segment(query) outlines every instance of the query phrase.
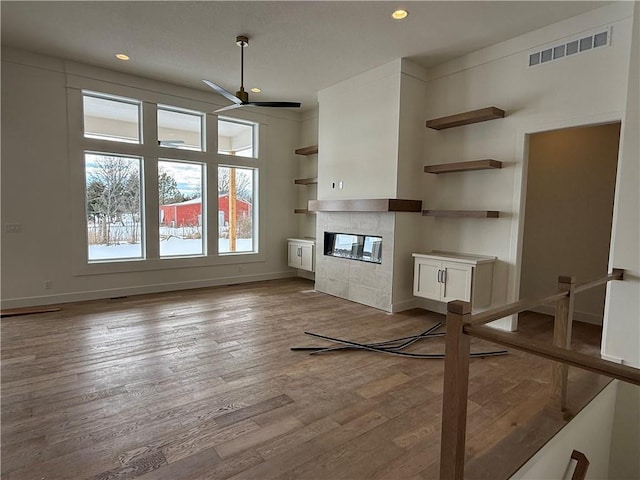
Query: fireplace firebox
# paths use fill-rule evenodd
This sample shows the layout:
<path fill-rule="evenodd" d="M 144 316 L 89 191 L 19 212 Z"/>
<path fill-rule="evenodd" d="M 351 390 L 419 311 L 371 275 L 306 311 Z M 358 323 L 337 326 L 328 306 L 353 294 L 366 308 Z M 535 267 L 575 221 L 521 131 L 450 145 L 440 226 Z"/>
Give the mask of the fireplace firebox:
<path fill-rule="evenodd" d="M 324 232 L 324 255 L 378 264 L 382 264 L 382 237 L 368 235 L 331 232 Z"/>

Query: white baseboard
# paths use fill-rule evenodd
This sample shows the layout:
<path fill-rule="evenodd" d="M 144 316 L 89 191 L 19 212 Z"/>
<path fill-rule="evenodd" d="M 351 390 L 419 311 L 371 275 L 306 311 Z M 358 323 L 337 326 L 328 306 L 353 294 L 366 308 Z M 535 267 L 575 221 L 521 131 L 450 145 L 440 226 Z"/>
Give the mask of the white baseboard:
<path fill-rule="evenodd" d="M 316 273 L 303 270 L 298 270 L 297 272 L 297 276 L 303 278 L 310 280 L 315 281 L 315 274 Z"/>
<path fill-rule="evenodd" d="M 416 298 L 416 306 L 423 309 L 446 315 L 447 311 L 446 310 L 446 303 L 431 300 L 423 298 Z"/>
<path fill-rule="evenodd" d="M 599 315 L 588 312 L 574 311 L 574 321 L 578 321 L 595 325 L 602 326 L 603 324 L 603 317 Z M 554 316 L 555 314 L 555 307 L 548 305 L 543 305 L 530 309 L 530 310 L 537 313 Z"/>
<path fill-rule="evenodd" d="M 1 308 L 5 309 L 57 304 L 137 295 L 144 294 L 184 290 L 225 285 L 229 285 L 295 277 L 296 271 L 285 271 L 265 274 L 233 276 L 211 279 L 161 284 L 146 285 L 131 287 L 98 290 L 41 296 L 26 297 L 10 299 L 2 299 Z"/>
<path fill-rule="evenodd" d="M 408 300 L 402 301 L 400 302 L 392 303 L 391 308 L 391 313 L 396 313 L 416 308 L 417 304 L 417 303 L 416 299 L 410 299 Z"/>

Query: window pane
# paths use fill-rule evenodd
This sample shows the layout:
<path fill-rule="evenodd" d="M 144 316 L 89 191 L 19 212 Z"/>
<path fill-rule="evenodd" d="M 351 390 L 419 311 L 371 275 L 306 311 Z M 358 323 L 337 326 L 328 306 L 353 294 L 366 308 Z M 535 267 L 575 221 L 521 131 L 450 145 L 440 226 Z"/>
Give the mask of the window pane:
<path fill-rule="evenodd" d="M 218 153 L 222 154 L 256 158 L 257 157 L 254 146 L 254 124 L 245 123 L 234 121 L 218 119 Z"/>
<path fill-rule="evenodd" d="M 218 249 L 220 253 L 247 252 L 255 251 L 253 220 L 254 204 L 254 169 L 233 167 L 218 167 L 218 213 L 219 235 Z"/>
<path fill-rule="evenodd" d="M 114 155 L 85 153 L 85 162 L 88 261 L 143 258 L 143 254 L 141 238 L 142 234 L 141 218 L 142 214 L 141 201 L 141 159 Z"/>
<path fill-rule="evenodd" d="M 202 114 L 188 113 L 169 108 L 158 107 L 157 117 L 158 129 L 158 141 L 160 146 L 189 150 L 202 151 Z"/>
<path fill-rule="evenodd" d="M 160 216 L 160 256 L 200 255 L 204 253 L 204 238 L 202 224 L 204 216 L 202 196 L 203 165 L 197 164 L 163 160 L 158 162 L 158 181 Z"/>
<path fill-rule="evenodd" d="M 84 94 L 83 98 L 84 112 L 84 137 L 130 143 L 140 143 L 140 104 L 132 100 L 106 98 Z"/>

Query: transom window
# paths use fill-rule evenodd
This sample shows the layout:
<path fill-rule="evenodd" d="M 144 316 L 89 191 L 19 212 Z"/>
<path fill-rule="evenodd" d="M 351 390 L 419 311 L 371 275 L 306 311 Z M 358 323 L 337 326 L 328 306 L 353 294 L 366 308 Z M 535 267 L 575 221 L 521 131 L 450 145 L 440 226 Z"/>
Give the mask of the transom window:
<path fill-rule="evenodd" d="M 93 93 L 85 93 L 83 99 L 84 137 L 89 138 L 131 143 L 141 143 L 141 115 L 140 110 L 141 102 L 123 98 L 115 98 Z"/>
<path fill-rule="evenodd" d="M 166 106 L 158 106 L 157 114 L 158 136 L 158 142 L 159 146 L 197 151 L 203 151 L 203 115 L 200 113 L 183 111 Z"/>

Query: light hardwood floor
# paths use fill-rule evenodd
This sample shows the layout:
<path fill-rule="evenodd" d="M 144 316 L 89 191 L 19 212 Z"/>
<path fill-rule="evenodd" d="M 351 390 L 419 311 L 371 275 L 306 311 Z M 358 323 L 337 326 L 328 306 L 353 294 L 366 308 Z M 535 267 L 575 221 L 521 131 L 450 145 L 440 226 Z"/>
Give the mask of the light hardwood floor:
<path fill-rule="evenodd" d="M 304 335 L 305 330 L 358 341 L 377 341 L 420 333 L 444 317 L 418 309 L 393 315 L 313 291 L 313 283 L 301 278 L 64 305 L 61 312 L 2 318 L 2 480 L 104 479 L 179 480 L 212 479 L 428 479 L 438 475 L 443 360 L 410 359 L 368 352 L 353 351 L 313 356 L 288 349 L 292 346 L 327 344 Z M 503 478 L 565 422 L 549 403 L 551 363 L 517 352 L 505 356 L 471 360 L 467 446 L 468 477 Z M 605 383 L 602 378 L 572 369 L 570 396 L 576 410 Z M 551 319 L 528 313 L 521 320 L 521 333 L 539 339 L 551 339 Z M 575 349 L 598 354 L 599 329 L 579 324 L 574 327 Z M 443 338 L 419 342 L 416 351 L 443 352 Z M 473 350 L 495 349 L 494 345 L 473 340 Z M 536 428 L 526 427 L 531 419 Z"/>

